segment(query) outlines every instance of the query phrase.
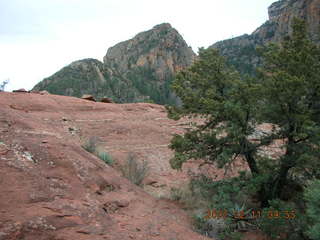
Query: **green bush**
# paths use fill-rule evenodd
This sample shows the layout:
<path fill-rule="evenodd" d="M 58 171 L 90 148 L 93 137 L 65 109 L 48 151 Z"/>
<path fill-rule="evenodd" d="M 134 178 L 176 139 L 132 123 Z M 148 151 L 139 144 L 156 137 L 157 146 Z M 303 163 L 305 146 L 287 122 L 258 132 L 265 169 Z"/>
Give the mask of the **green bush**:
<path fill-rule="evenodd" d="M 111 156 L 106 152 L 99 149 L 99 145 L 101 141 L 99 138 L 94 136 L 95 137 L 91 137 L 85 141 L 82 145 L 83 148 L 87 151 L 93 154 L 98 157 L 102 160 L 107 164 L 109 165 L 113 165 L 114 162 Z"/>
<path fill-rule="evenodd" d="M 224 219 L 220 218 L 216 218 L 206 219 L 204 214 L 200 213 L 193 215 L 193 220 L 194 226 L 196 231 L 203 235 L 216 239 L 218 239 L 221 235 L 225 231 L 227 227 L 225 222 Z"/>
<path fill-rule="evenodd" d="M 197 190 L 203 199 L 205 199 L 209 203 L 208 208 L 215 208 L 232 210 L 236 206 L 242 206 L 250 202 L 248 196 L 250 192 L 250 184 L 248 184 L 247 178 L 244 173 L 240 175 L 240 176 L 228 179 L 224 179 L 219 181 L 214 181 L 204 176 L 201 177 L 196 180 L 192 180 L 191 184 L 193 191 Z"/>
<path fill-rule="evenodd" d="M 247 212 L 251 210 L 246 206 L 245 189 L 243 185 L 243 181 L 241 178 L 245 176 L 242 173 L 241 177 L 219 181 L 214 181 L 204 176 L 202 176 L 196 179 L 192 179 L 188 187 L 183 186 L 179 188 L 171 188 L 171 199 L 178 201 L 184 204 L 185 209 L 187 209 L 192 216 L 195 230 L 196 231 L 206 236 L 216 239 L 238 239 L 239 235 L 238 230 L 242 230 L 247 227 L 245 222 L 234 218 L 232 213 L 242 211 Z M 208 210 L 216 210 L 220 216 L 216 218 L 205 218 Z M 228 215 L 222 216 L 225 213 L 229 213 Z"/>
<path fill-rule="evenodd" d="M 83 148 L 87 151 L 91 153 L 96 154 L 98 146 L 100 142 L 100 141 L 99 137 L 94 136 L 92 137 L 91 137 L 85 141 L 82 145 Z"/>
<path fill-rule="evenodd" d="M 258 225 L 260 230 L 261 230 L 272 239 L 277 239 L 280 237 L 284 238 L 288 240 L 293 240 L 308 239 L 304 233 L 307 227 L 306 223 L 306 219 L 304 213 L 296 206 L 294 202 L 287 202 L 277 199 L 270 201 L 270 207 L 263 209 L 262 217 L 258 219 Z"/>
<path fill-rule="evenodd" d="M 114 161 L 112 157 L 106 152 L 102 151 L 98 151 L 98 152 L 97 156 L 107 164 L 111 166 L 113 165 Z"/>
<path fill-rule="evenodd" d="M 306 202 L 307 210 L 306 209 L 307 216 L 310 222 L 310 226 L 308 230 L 307 231 L 308 236 L 312 239 L 315 240 L 319 240 L 320 238 L 320 217 L 319 219 L 320 213 L 320 180 L 316 180 L 308 187 L 307 188 L 304 195 L 305 197 Z"/>
<path fill-rule="evenodd" d="M 240 176 L 228 179 L 224 179 L 220 181 L 214 181 L 205 177 L 200 178 L 191 182 L 193 189 L 197 189 L 201 198 L 207 202 L 207 209 L 226 210 L 228 214 L 226 218 L 205 219 L 197 214 L 194 218 L 194 223 L 198 232 L 208 236 L 213 233 L 213 224 L 218 223 L 214 220 L 224 220 L 224 227 L 214 231 L 217 237 L 221 239 L 236 239 L 241 231 L 260 230 L 272 239 L 275 239 L 280 236 L 285 236 L 285 239 L 292 240 L 308 239 L 304 233 L 308 229 L 303 207 L 303 201 L 298 196 L 290 201 L 286 201 L 276 200 L 270 201 L 270 207 L 262 209 L 255 202 L 253 193 L 255 190 L 254 186 L 260 184 L 261 179 L 256 179 L 248 181 L 247 176 L 242 172 Z M 320 200 L 316 197 L 312 198 L 312 194 L 307 196 L 316 207 Z M 320 213 L 320 207 L 317 211 L 313 213 L 314 219 L 312 222 L 315 226 L 315 221 Z M 252 211 L 261 211 L 261 217 L 253 218 Z M 239 213 L 244 212 L 245 219 L 237 218 L 234 213 Z M 316 187 L 313 185 L 312 189 L 320 189 L 320 185 Z M 279 218 L 274 214 L 278 212 L 280 214 Z M 313 233 L 317 233 L 316 227 Z M 197 205 L 199 209 L 204 208 Z M 271 217 L 267 214 L 272 213 Z M 291 217 L 287 219 L 287 215 Z"/>
<path fill-rule="evenodd" d="M 125 163 L 124 164 L 120 169 L 124 177 L 125 177 L 133 183 L 139 186 L 141 185 L 144 179 L 147 175 L 149 170 L 148 164 L 145 160 L 141 163 L 138 162 L 135 155 L 131 153 L 130 152 Z"/>
<path fill-rule="evenodd" d="M 174 201 L 177 201 L 183 204 L 183 209 L 188 210 L 203 209 L 207 204 L 200 196 L 200 195 L 196 193 L 196 189 L 192 189 L 190 184 L 186 184 L 181 186 L 177 188 L 175 187 L 171 188 L 170 195 L 170 199 Z"/>

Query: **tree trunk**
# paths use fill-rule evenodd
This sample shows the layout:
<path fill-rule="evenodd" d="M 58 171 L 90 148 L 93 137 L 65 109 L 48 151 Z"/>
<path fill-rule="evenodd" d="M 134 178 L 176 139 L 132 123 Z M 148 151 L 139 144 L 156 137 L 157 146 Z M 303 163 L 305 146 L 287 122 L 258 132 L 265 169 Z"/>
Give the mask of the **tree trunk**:
<path fill-rule="evenodd" d="M 287 146 L 287 150 L 284 156 L 283 155 L 283 160 L 281 164 L 280 169 L 278 173 L 275 173 L 276 177 L 277 178 L 272 178 L 272 176 L 270 176 L 270 178 L 268 182 L 263 184 L 260 191 L 259 192 L 259 198 L 261 202 L 261 208 L 269 207 L 269 201 L 275 199 L 280 199 L 284 188 L 287 184 L 287 178 L 289 170 L 293 167 L 294 167 L 293 155 L 294 155 L 292 151 L 294 144 L 294 143 L 293 139 L 289 138 Z"/>
<path fill-rule="evenodd" d="M 252 174 L 255 175 L 259 174 L 259 170 L 255 159 L 253 155 L 254 155 L 254 151 L 251 149 L 250 148 L 250 144 L 251 144 L 248 140 L 244 138 L 242 141 L 244 150 L 244 156 Z"/>
<path fill-rule="evenodd" d="M 247 152 L 246 154 L 245 152 L 245 157 L 249 167 L 252 174 L 255 175 L 259 174 L 259 170 L 257 166 L 256 162 L 253 156 L 251 155 L 253 155 L 252 152 Z"/>

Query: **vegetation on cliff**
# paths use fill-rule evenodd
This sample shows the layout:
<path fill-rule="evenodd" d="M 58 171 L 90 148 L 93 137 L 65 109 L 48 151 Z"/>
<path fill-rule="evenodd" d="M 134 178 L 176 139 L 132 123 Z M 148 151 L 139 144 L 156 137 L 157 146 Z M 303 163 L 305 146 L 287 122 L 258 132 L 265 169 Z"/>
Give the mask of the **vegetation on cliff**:
<path fill-rule="evenodd" d="M 169 88 L 175 74 L 192 63 L 196 56 L 178 32 L 167 23 L 162 23 L 149 30 L 138 34 L 133 38 L 119 43 L 109 49 L 102 62 L 92 59 L 90 64 L 87 59 L 78 61 L 80 65 L 76 68 L 71 64 L 53 75 L 45 79 L 34 87 L 34 90 L 47 90 L 51 93 L 78 97 L 84 94 L 91 94 L 97 98 L 106 97 L 112 98 L 114 102 L 122 103 L 129 102 L 150 102 L 173 105 L 179 104 L 179 100 Z M 219 49 L 219 53 L 226 58 L 227 64 L 234 67 L 241 74 L 257 75 L 256 68 L 262 66 L 262 58 L 257 51 L 257 47 L 262 46 L 270 42 L 278 42 L 286 35 L 292 32 L 291 24 L 295 16 L 305 18 L 309 27 L 308 35 L 313 42 L 319 43 L 319 15 L 319 0 L 306 1 L 287 0 L 274 2 L 269 8 L 269 19 L 250 35 L 246 34 L 241 36 L 215 43 L 210 47 Z"/>
<path fill-rule="evenodd" d="M 191 64 L 195 55 L 192 50 L 186 43 L 182 37 L 170 24 L 165 23 L 156 26 L 151 30 L 140 33 L 131 39 L 117 44 L 108 50 L 103 63 L 94 59 L 86 59 L 75 62 L 67 66 L 50 77 L 45 79 L 34 87 L 34 90 L 47 90 L 51 93 L 79 97 L 84 94 L 89 94 L 93 95 L 97 98 L 108 97 L 112 98 L 114 102 L 120 103 L 133 102 L 152 102 L 160 104 L 168 104 L 172 105 L 177 104 L 178 100 L 169 87 L 174 77 L 175 73 Z"/>
<path fill-rule="evenodd" d="M 175 155 L 171 162 L 171 166 L 177 169 L 181 168 L 182 164 L 190 159 L 203 159 L 205 163 L 227 168 L 239 157 L 244 159 L 249 168 L 250 172 L 242 172 L 236 181 L 225 181 L 220 187 L 228 187 L 234 194 L 226 194 L 225 190 L 212 196 L 212 200 L 215 207 L 228 203 L 241 205 L 247 204 L 251 207 L 258 207 L 253 203 L 258 200 L 260 209 L 267 211 L 285 211 L 288 205 L 295 214 L 294 221 L 288 226 L 286 222 L 280 221 L 276 224 L 270 224 L 262 221 L 260 228 L 273 237 L 285 232 L 289 239 L 308 239 L 306 233 L 306 221 L 303 216 L 304 210 L 303 189 L 309 185 L 312 180 L 319 178 L 320 132 L 319 116 L 320 90 L 320 49 L 308 39 L 305 23 L 297 19 L 293 23 L 293 34 L 284 38 L 280 45 L 270 44 L 263 51 L 264 65 L 259 71 L 257 78 L 242 77 L 234 70 L 229 68 L 216 49 L 200 50 L 199 59 L 189 68 L 179 73 L 173 83 L 172 87 L 184 104 L 179 108 L 169 107 L 169 116 L 177 118 L 183 116 L 201 116 L 205 123 L 196 125 L 195 128 L 182 135 L 176 135 L 172 140 L 170 147 L 175 151 Z M 275 158 L 263 153 L 263 149 L 280 140 L 283 153 Z M 269 132 L 257 133 L 257 126 L 262 123 L 268 123 L 273 127 Z M 216 183 L 211 186 L 219 187 Z M 236 198 L 230 198 L 235 194 Z M 225 204 L 223 208 L 229 207 Z M 222 194 L 221 198 L 216 197 Z"/>
<path fill-rule="evenodd" d="M 268 8 L 269 18 L 265 23 L 258 28 L 250 35 L 246 34 L 238 37 L 217 42 L 209 47 L 219 49 L 220 54 L 226 58 L 228 64 L 235 67 L 240 73 L 254 75 L 256 74 L 256 67 L 262 66 L 262 58 L 258 52 L 257 48 L 271 42 L 279 43 L 283 38 L 283 37 L 292 32 L 291 26 L 294 18 L 297 17 L 305 19 L 308 26 L 308 36 L 313 42 L 318 44 L 320 42 L 319 33 L 319 14 L 318 16 L 319 8 L 319 0 L 313 0 L 310 1 L 306 0 L 282 0 L 274 3 Z"/>

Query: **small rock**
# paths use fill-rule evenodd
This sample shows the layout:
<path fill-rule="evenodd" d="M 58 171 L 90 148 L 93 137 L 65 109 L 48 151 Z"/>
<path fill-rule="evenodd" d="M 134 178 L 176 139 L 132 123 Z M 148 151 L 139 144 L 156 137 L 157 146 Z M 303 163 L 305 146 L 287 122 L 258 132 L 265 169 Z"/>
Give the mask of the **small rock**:
<path fill-rule="evenodd" d="M 162 184 L 158 182 L 153 182 L 149 184 L 147 184 L 155 188 L 159 188 L 167 186 L 165 185 L 167 184 Z"/>
<path fill-rule="evenodd" d="M 105 97 L 101 99 L 101 102 L 106 103 L 114 103 L 112 99 L 110 98 Z"/>
<path fill-rule="evenodd" d="M 129 201 L 125 200 L 118 200 L 117 202 L 116 200 L 116 205 L 119 207 L 128 207 L 129 205 Z"/>
<path fill-rule="evenodd" d="M 158 183 L 159 182 L 153 179 L 147 179 L 145 182 L 146 185 L 153 185 Z"/>
<path fill-rule="evenodd" d="M 46 140 L 42 140 L 41 144 L 42 143 L 48 143 L 48 141 Z"/>
<path fill-rule="evenodd" d="M 73 127 L 69 127 L 68 130 L 70 134 L 75 135 L 78 130 L 77 128 Z"/>
<path fill-rule="evenodd" d="M 81 99 L 92 101 L 96 102 L 96 101 L 92 95 L 91 95 L 86 94 L 82 96 Z"/>
<path fill-rule="evenodd" d="M 87 230 L 79 230 L 75 232 L 83 234 L 85 234 L 89 235 L 91 233 Z"/>
<path fill-rule="evenodd" d="M 34 90 L 32 90 L 28 92 L 32 93 L 39 94 L 40 94 L 40 91 Z"/>
<path fill-rule="evenodd" d="M 23 88 L 20 89 L 11 91 L 14 92 L 27 93 L 29 92 Z"/>
<path fill-rule="evenodd" d="M 48 91 L 44 90 L 39 92 L 41 95 L 45 95 L 50 94 Z"/>

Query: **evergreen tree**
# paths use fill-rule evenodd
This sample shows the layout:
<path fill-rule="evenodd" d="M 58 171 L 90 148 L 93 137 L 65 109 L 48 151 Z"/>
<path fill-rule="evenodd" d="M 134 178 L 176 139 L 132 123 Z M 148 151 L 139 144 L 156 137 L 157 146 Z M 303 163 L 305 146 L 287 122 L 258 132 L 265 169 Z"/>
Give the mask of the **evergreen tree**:
<path fill-rule="evenodd" d="M 0 84 L 0 91 L 4 91 L 6 86 L 9 82 L 9 79 L 5 80 Z"/>
<path fill-rule="evenodd" d="M 198 60 L 189 68 L 179 73 L 173 83 L 172 88 L 183 103 L 179 108 L 168 107 L 169 116 L 176 119 L 182 116 L 199 116 L 203 118 L 203 123 L 197 125 L 191 130 L 182 135 L 175 135 L 170 146 L 175 152 L 175 157 L 170 161 L 172 168 L 179 169 L 186 160 L 203 158 L 206 163 L 217 163 L 221 167 L 226 167 L 235 160 L 237 156 L 242 156 L 247 162 L 251 172 L 251 181 L 255 183 L 259 199 L 262 207 L 268 207 L 270 200 L 284 198 L 285 189 L 292 181 L 294 175 L 298 179 L 305 179 L 318 177 L 319 158 L 320 128 L 319 124 L 320 82 L 320 53 L 319 48 L 307 39 L 305 23 L 295 18 L 292 36 L 285 38 L 281 45 L 270 45 L 264 49 L 265 66 L 260 70 L 260 79 L 256 80 L 248 77 L 240 77 L 238 73 L 226 66 L 225 61 L 215 49 L 200 49 Z M 260 148 L 269 144 L 276 139 L 283 139 L 285 152 L 279 159 L 271 159 L 258 154 Z M 276 126 L 271 133 L 261 137 L 259 141 L 250 140 L 255 131 L 256 125 L 261 122 L 267 122 Z"/>
<path fill-rule="evenodd" d="M 173 118 L 187 115 L 190 116 L 200 116 L 204 119 L 204 123 L 196 126 L 194 130 L 189 131 L 182 136 L 178 135 L 174 136 L 171 143 L 171 148 L 175 151 L 175 155 L 171 162 L 171 166 L 176 169 L 181 168 L 182 164 L 189 159 L 196 158 L 204 159 L 206 163 L 216 163 L 221 167 L 228 166 L 239 156 L 243 156 L 246 160 L 253 175 L 259 174 L 256 158 L 258 148 L 267 142 L 255 143 L 249 140 L 249 136 L 253 133 L 256 125 L 257 103 L 259 91 L 259 85 L 252 79 L 248 77 L 241 79 L 239 74 L 234 70 L 227 67 L 225 59 L 218 54 L 218 50 L 214 49 L 200 49 L 199 54 L 199 59 L 189 68 L 179 73 L 174 81 L 172 86 L 177 95 L 181 98 L 183 104 L 181 108 L 168 107 L 169 116 Z"/>
<path fill-rule="evenodd" d="M 270 175 L 268 180 L 261 192 L 262 196 L 263 206 L 267 205 L 269 200 L 281 197 L 283 191 L 289 180 L 289 176 L 293 174 L 301 178 L 305 177 L 313 178 L 319 176 L 318 170 L 320 153 L 319 148 L 320 140 L 319 136 L 320 130 L 319 118 L 320 88 L 320 49 L 307 38 L 306 26 L 302 20 L 295 19 L 293 25 L 293 31 L 292 36 L 285 38 L 281 46 L 273 44 L 267 47 L 263 54 L 265 61 L 264 67 L 261 71 L 263 77 L 262 88 L 264 95 L 264 104 L 263 121 L 272 123 L 277 125 L 280 130 L 274 133 L 273 139 L 285 139 L 285 153 L 274 166 L 274 174 Z"/>

